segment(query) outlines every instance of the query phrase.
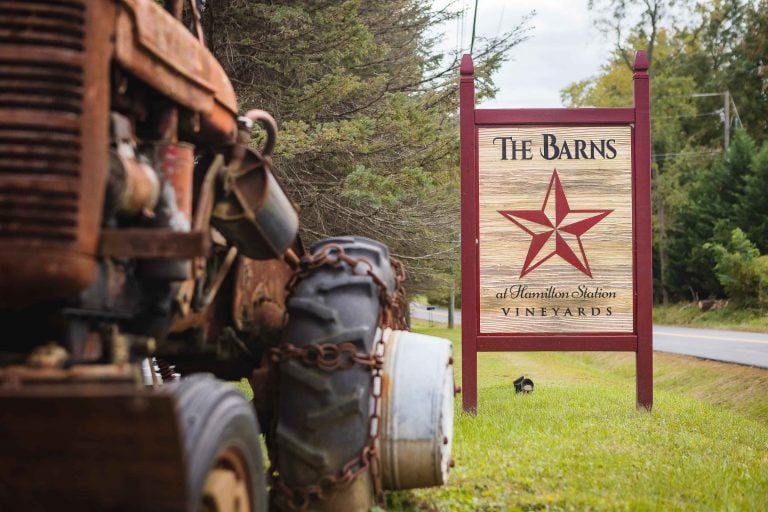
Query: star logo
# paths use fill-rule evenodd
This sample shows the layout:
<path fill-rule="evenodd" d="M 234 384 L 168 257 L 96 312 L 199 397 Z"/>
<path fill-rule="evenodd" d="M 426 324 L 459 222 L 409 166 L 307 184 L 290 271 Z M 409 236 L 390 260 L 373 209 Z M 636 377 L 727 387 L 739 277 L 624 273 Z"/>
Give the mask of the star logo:
<path fill-rule="evenodd" d="M 605 209 L 571 209 L 568 202 L 556 169 L 554 169 L 541 210 L 500 210 L 499 213 L 507 218 L 531 236 L 531 243 L 520 276 L 521 278 L 533 271 L 555 255 L 559 256 L 592 279 L 592 275 L 581 238 L 583 235 L 613 211 Z"/>

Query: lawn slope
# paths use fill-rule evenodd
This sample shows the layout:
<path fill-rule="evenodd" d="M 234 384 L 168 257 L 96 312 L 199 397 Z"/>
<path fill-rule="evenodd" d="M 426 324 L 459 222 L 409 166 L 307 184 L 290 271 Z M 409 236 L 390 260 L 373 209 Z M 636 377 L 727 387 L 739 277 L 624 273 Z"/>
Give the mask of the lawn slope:
<path fill-rule="evenodd" d="M 634 409 L 634 367 L 632 354 L 580 353 L 496 353 L 479 355 L 479 411 L 477 416 L 457 415 L 454 448 L 456 464 L 448 487 L 389 493 L 389 511 L 608 510 L 768 510 L 768 371 L 663 354 L 655 354 L 655 402 L 652 414 Z M 457 380 L 460 376 L 459 331 L 421 326 L 414 330 L 453 339 Z M 512 381 L 523 373 L 536 383 L 534 394 L 515 396 Z"/>

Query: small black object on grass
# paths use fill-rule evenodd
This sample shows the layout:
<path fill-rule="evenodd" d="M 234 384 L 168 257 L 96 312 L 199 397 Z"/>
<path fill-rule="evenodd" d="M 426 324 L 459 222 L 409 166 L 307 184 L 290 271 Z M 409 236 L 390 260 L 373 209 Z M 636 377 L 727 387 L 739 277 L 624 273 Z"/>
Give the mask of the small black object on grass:
<path fill-rule="evenodd" d="M 434 326 L 433 316 L 432 315 L 432 311 L 436 310 L 435 306 L 426 306 L 426 309 L 429 313 L 428 317 L 429 319 L 429 324 L 430 326 Z"/>
<path fill-rule="evenodd" d="M 534 389 L 534 384 L 532 380 L 523 376 L 522 376 L 515 380 L 514 383 L 516 393 L 531 393 Z"/>

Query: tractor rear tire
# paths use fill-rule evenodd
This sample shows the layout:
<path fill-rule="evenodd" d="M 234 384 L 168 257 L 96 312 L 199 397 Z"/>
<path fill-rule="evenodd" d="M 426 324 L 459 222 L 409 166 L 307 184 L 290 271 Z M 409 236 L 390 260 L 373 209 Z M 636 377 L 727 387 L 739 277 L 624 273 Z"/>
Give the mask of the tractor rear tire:
<path fill-rule="evenodd" d="M 188 497 L 187 510 L 198 512 L 219 512 L 225 510 L 238 510 L 244 512 L 267 512 L 267 491 L 256 416 L 251 403 L 246 400 L 242 393 L 230 384 L 218 380 L 209 374 L 195 374 L 173 384 L 180 424 L 184 452 L 186 456 Z"/>
<path fill-rule="evenodd" d="M 295 492 L 323 481 L 328 496 L 293 497 L 293 507 L 302 506 L 306 500 L 310 510 L 332 511 L 343 510 L 348 511 L 369 510 L 375 500 L 370 469 L 361 473 L 347 486 L 336 488 L 331 483 L 345 465 L 361 455 L 369 440 L 369 420 L 373 406 L 371 391 L 371 368 L 358 364 L 344 370 L 326 371 L 293 359 L 281 363 L 279 370 L 279 401 L 277 407 L 277 421 L 273 445 L 277 445 L 277 473 L 284 484 Z M 323 265 L 297 283 L 287 305 L 289 315 L 284 339 L 295 346 L 304 347 L 310 344 L 330 344 L 353 343 L 359 353 L 371 354 L 375 341 L 380 309 L 380 288 L 369 275 L 355 275 L 346 262 L 335 266 Z M 372 266 L 372 270 L 387 285 L 387 293 L 392 293 L 395 283 L 387 246 L 359 236 L 323 240 L 309 248 L 314 255 L 330 244 L 341 246 L 347 256 L 365 258 Z M 290 508 L 286 501 L 290 498 L 276 491 L 274 501 L 279 508 Z"/>

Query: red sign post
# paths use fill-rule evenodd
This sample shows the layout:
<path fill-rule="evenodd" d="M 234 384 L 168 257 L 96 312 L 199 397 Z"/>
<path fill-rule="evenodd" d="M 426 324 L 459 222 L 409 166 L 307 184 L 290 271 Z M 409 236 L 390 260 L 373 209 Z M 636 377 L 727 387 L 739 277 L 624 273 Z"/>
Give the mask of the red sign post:
<path fill-rule="evenodd" d="M 638 50 L 634 64 L 634 108 L 529 109 L 475 109 L 474 67 L 470 55 L 462 57 L 460 89 L 462 280 L 462 381 L 464 410 L 477 411 L 477 352 L 509 351 L 635 351 L 637 404 L 650 410 L 653 399 L 652 372 L 652 270 L 650 188 L 650 127 L 648 65 L 646 53 Z"/>

